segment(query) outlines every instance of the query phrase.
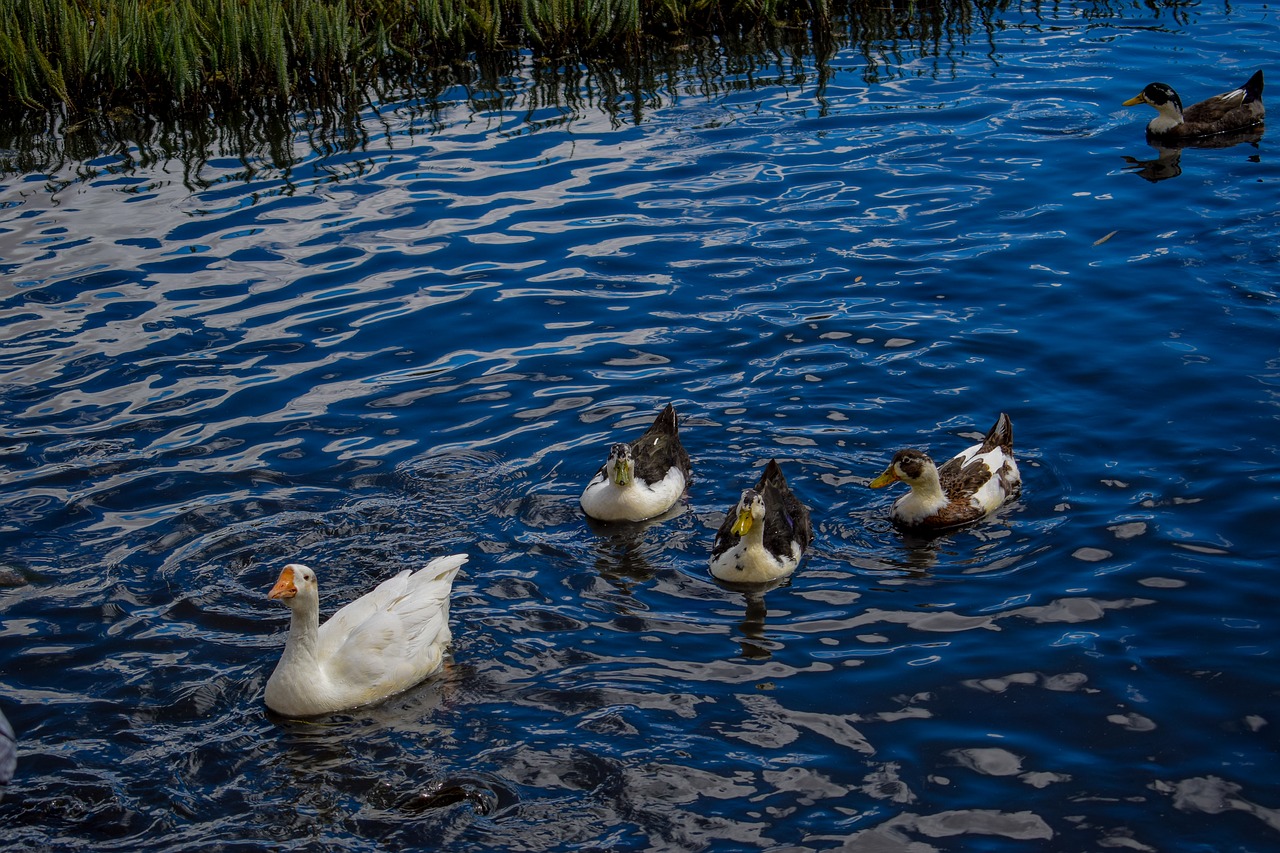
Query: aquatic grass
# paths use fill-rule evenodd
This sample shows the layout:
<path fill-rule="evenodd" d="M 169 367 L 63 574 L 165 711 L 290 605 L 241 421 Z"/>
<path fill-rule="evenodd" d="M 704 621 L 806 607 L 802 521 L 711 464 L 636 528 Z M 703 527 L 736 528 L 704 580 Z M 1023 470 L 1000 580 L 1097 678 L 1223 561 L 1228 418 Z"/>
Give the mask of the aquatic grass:
<path fill-rule="evenodd" d="M 633 62 L 676 43 L 702 37 L 740 38 L 744 33 L 785 28 L 803 30 L 817 42 L 829 38 L 831 23 L 838 14 L 857 22 L 886 20 L 905 27 L 928 15 L 949 19 L 956 11 L 1004 5 L 993 0 L 917 0 L 910 2 L 851 0 L 0 0 L 0 106 L 36 109 L 61 108 L 71 112 L 125 107 L 144 110 L 202 110 L 225 102 L 257 99 L 287 103 L 296 96 L 356 91 L 362 81 L 442 64 L 470 61 L 487 52 L 526 48 L 545 60 L 608 58 Z"/>
<path fill-rule="evenodd" d="M 322 87 L 360 70 L 361 48 L 373 39 L 357 27 L 361 19 L 349 3 L 317 0 L 5 0 L 0 5 L 0 102 L 38 108 L 60 105 L 70 109 L 100 108 L 138 100 L 153 105 L 195 106 L 229 93 L 241 98 L 269 93 L 287 98 L 300 84 Z M 364 15 L 362 19 L 382 24 L 381 16 Z"/>
<path fill-rule="evenodd" d="M 0 0 L 0 108 L 40 110 L 61 109 L 71 113 L 125 108 L 140 111 L 207 111 L 223 104 L 255 101 L 287 106 L 297 98 L 336 96 L 357 91 L 372 78 L 410 76 L 424 68 L 473 61 L 488 53 L 528 48 L 538 59 L 559 62 L 606 58 L 623 66 L 699 38 L 732 39 L 787 30 L 803 33 L 814 48 L 834 43 L 839 25 L 864 46 L 874 39 L 936 41 L 1009 8 L 1010 0 Z M 1118 5 L 1150 6 L 1153 0 L 1132 0 Z M 1111 8 L 1116 0 L 1097 0 L 1089 5 Z M 1156 5 L 1177 7 L 1183 0 L 1166 0 Z"/>
<path fill-rule="evenodd" d="M 999 30 L 1010 7 L 1021 21 L 1041 5 L 992 0 L 0 0 L 0 173 L 56 170 L 59 163 L 88 161 L 110 149 L 132 159 L 178 159 L 197 184 L 202 159 L 230 154 L 247 162 L 269 162 L 288 171 L 299 135 L 320 150 L 358 150 L 367 143 L 369 107 L 390 104 L 413 115 L 415 127 L 430 129 L 439 121 L 438 106 L 464 97 L 479 111 L 508 109 L 511 79 L 532 78 L 529 115 L 549 107 L 554 115 L 599 108 L 615 124 L 638 124 L 670 94 L 709 97 L 756 86 L 801 84 L 811 68 L 820 104 L 832 57 L 848 47 L 862 54 L 862 75 L 870 85 L 901 72 L 901 56 L 911 52 L 947 65 L 955 49 Z M 1185 16 L 1184 0 L 1095 0 L 1076 9 L 1085 18 L 1114 16 L 1120 6 Z"/>

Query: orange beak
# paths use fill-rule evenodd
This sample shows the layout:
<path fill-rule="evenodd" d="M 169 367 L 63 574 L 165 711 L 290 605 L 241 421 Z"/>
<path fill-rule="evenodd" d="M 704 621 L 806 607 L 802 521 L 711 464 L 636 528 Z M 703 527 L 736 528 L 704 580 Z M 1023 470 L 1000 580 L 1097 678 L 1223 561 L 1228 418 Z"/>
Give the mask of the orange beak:
<path fill-rule="evenodd" d="M 290 565 L 284 568 L 275 584 L 268 594 L 269 599 L 291 598 L 297 595 L 297 588 L 295 584 L 293 567 Z"/>

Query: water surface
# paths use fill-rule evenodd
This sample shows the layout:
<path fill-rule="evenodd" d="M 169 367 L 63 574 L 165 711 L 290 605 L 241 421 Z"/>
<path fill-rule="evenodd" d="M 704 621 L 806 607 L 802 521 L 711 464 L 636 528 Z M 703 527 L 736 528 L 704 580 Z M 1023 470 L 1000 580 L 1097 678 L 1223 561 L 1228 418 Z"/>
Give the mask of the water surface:
<path fill-rule="evenodd" d="M 1280 481 L 1277 168 L 1269 139 L 1161 154 L 1143 141 L 1148 113 L 1119 106 L 1150 80 L 1167 79 L 1191 102 L 1280 66 L 1274 9 L 1206 4 L 1178 12 L 1010 14 L 969 40 L 840 50 L 821 76 L 813 65 L 669 81 L 623 119 L 593 101 L 549 102 L 516 73 L 485 109 L 460 89 L 427 110 L 413 95 L 370 108 L 362 146 L 318 149 L 300 133 L 287 162 L 216 156 L 195 166 L 121 150 L 47 171 L 9 175 L 0 187 L 0 448 L 3 478 L 0 704 L 20 734 L 19 774 L 0 806 L 9 844 L 32 849 L 144 850 L 298 848 L 498 850 L 1266 850 L 1278 843 L 1275 488 Z M 267 713 L 261 691 L 282 646 L 287 612 L 264 596 L 284 562 L 315 566 L 331 607 L 393 572 L 457 550 L 471 554 L 453 603 L 454 653 L 448 672 L 379 706 L 302 723 Z M 901 536 L 886 521 L 893 495 L 865 488 L 900 446 L 957 452 L 1006 411 L 1013 417 L 1025 494 L 985 523 L 928 543 Z M 816 543 L 795 577 L 770 591 L 727 590 L 708 576 L 707 555 L 719 519 L 772 457 L 814 512 Z M 652 525 L 603 527 L 585 522 L 576 499 L 612 441 L 636 436 L 672 400 L 697 470 L 684 512 Z"/>

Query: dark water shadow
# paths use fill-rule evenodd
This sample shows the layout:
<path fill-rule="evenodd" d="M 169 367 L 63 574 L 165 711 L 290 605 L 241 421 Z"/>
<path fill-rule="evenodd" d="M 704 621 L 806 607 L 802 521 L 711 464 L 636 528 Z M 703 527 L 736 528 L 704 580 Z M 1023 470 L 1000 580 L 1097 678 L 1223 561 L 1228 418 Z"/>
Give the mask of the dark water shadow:
<path fill-rule="evenodd" d="M 520 800 L 519 791 L 492 773 L 463 772 L 436 779 L 430 779 L 420 784 L 408 784 L 384 805 L 388 810 L 409 815 L 421 814 L 464 807 L 478 816 L 487 816 L 516 805 Z"/>

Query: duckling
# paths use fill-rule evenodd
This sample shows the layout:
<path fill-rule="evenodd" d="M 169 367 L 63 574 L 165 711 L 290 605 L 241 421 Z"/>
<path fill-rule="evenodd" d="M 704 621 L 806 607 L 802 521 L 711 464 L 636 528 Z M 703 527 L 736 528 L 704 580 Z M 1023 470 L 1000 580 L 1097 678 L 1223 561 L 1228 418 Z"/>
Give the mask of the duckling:
<path fill-rule="evenodd" d="M 794 572 L 812 539 L 812 529 L 809 511 L 791 491 L 776 460 L 771 459 L 754 488 L 743 491 L 739 502 L 727 515 L 714 540 L 710 565 L 711 574 L 721 580 L 738 583 L 764 583 L 787 577 Z"/>
<path fill-rule="evenodd" d="M 631 442 L 613 444 L 607 460 L 586 487 L 580 498 L 580 504 L 588 516 L 604 521 L 641 521 L 661 515 L 673 506 L 692 481 L 691 461 L 679 438 L 676 415 L 673 405 L 669 402 L 645 433 Z"/>
<path fill-rule="evenodd" d="M 1123 102 L 1124 107 L 1145 103 L 1156 109 L 1158 114 L 1147 126 L 1148 136 L 1167 139 L 1191 138 L 1238 131 L 1262 123 L 1265 113 L 1262 97 L 1264 80 L 1262 70 L 1258 70 L 1245 84 L 1238 88 L 1195 104 L 1184 110 L 1179 96 L 1169 85 L 1159 82 L 1150 83 L 1137 95 Z"/>
<path fill-rule="evenodd" d="M 1021 477 L 1012 450 L 1013 435 L 1011 422 L 1007 414 L 1002 412 L 981 443 L 968 447 L 938 468 L 924 451 L 912 449 L 898 450 L 887 469 L 868 484 L 872 488 L 882 488 L 900 480 L 910 486 L 910 492 L 897 500 L 890 510 L 891 520 L 901 528 L 931 530 L 950 528 L 978 520 L 1020 493 Z"/>

